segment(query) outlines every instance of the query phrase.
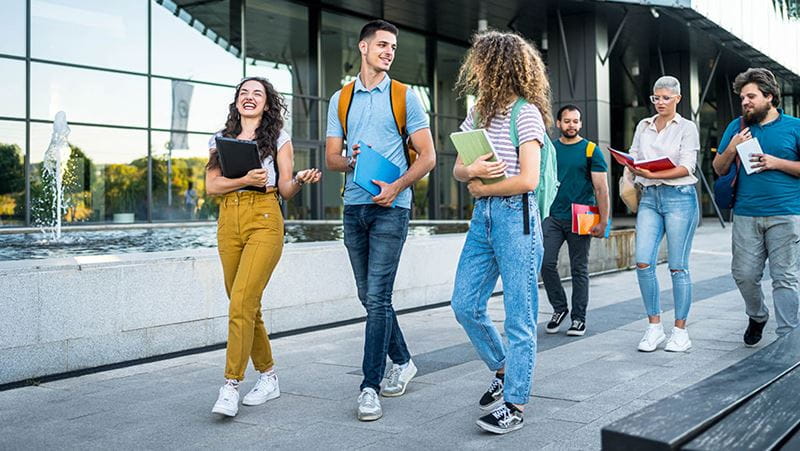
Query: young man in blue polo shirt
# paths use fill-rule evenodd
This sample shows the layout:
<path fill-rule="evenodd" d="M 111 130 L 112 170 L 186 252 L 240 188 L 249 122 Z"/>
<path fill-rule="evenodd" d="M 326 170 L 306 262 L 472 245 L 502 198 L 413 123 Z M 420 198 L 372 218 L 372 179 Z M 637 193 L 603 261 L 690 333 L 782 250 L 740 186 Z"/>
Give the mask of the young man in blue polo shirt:
<path fill-rule="evenodd" d="M 360 35 L 358 46 L 361 56 L 361 70 L 350 91 L 351 99 L 344 115 L 346 123 L 343 129 L 339 100 L 344 90 L 337 91 L 331 98 L 328 115 L 326 146 L 326 163 L 329 170 L 344 172 L 346 176 L 344 195 L 344 241 L 355 277 L 359 299 L 367 311 L 364 352 L 362 367 L 364 376 L 358 401 L 358 419 L 362 421 L 378 420 L 383 414 L 377 394 L 384 396 L 401 396 L 416 371 L 392 306 L 392 290 L 401 253 L 407 234 L 412 198 L 411 186 L 431 171 L 435 165 L 435 153 L 427 115 L 415 93 L 409 88 L 405 93 L 405 132 L 418 156 L 412 164 L 404 146 L 406 138 L 401 135 L 393 113 L 392 86 L 388 73 L 395 56 L 398 31 L 394 25 L 380 19 L 364 25 Z M 354 183 L 353 172 L 359 151 L 359 141 L 371 147 L 403 170 L 401 177 L 393 183 L 374 182 L 380 187 L 380 194 L 374 196 Z M 380 388 L 387 354 L 393 363 L 384 388 Z"/>
<path fill-rule="evenodd" d="M 713 161 L 714 170 L 719 174 L 726 174 L 732 164 L 739 164 L 732 233 L 732 275 L 745 301 L 749 324 L 744 335 L 745 346 L 754 346 L 760 341 L 769 313 L 760 284 L 766 260 L 769 260 L 773 291 L 773 299 L 778 335 L 787 334 L 798 325 L 798 285 L 800 281 L 800 120 L 785 114 L 779 109 L 781 92 L 775 76 L 767 69 L 751 68 L 737 76 L 733 84 L 734 90 L 741 98 L 742 118 L 737 118 L 728 125 L 720 142 L 719 150 Z M 756 137 L 763 152 L 752 156 L 750 161 L 741 161 L 737 156 L 736 145 Z M 758 171 L 747 176 L 743 165 L 750 165 Z"/>
<path fill-rule="evenodd" d="M 544 253 L 541 273 L 548 299 L 554 310 L 553 316 L 546 326 L 546 333 L 557 333 L 561 324 L 569 312 L 566 295 L 561 282 L 557 267 L 559 251 L 565 240 L 568 245 L 572 283 L 572 302 L 571 325 L 567 331 L 569 336 L 583 336 L 586 331 L 586 312 L 588 301 L 588 255 L 592 236 L 603 237 L 608 223 L 609 209 L 609 198 L 607 180 L 607 165 L 602 153 L 595 144 L 580 136 L 582 126 L 580 109 L 574 105 L 566 105 L 558 110 L 556 124 L 562 135 L 554 144 L 557 154 L 559 188 L 550 210 L 550 215 L 543 221 Z M 591 235 L 580 235 L 572 232 L 572 203 L 598 206 L 600 213 L 600 222 L 592 228 Z"/>

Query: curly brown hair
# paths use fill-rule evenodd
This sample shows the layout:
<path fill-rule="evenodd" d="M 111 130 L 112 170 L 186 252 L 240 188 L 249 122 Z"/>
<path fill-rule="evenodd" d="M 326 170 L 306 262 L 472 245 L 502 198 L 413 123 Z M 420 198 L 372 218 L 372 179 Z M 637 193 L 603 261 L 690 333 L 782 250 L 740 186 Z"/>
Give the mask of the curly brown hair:
<path fill-rule="evenodd" d="M 236 86 L 234 100 L 228 105 L 229 112 L 225 126 L 221 132 L 224 137 L 235 138 L 242 132 L 241 117 L 236 105 L 242 86 L 249 81 L 258 81 L 265 89 L 267 107 L 256 130 L 255 140 L 259 151 L 259 157 L 262 161 L 271 155 L 277 173 L 277 141 L 284 124 L 284 118 L 288 113 L 288 109 L 283 97 L 266 78 L 258 77 L 247 77 Z M 207 169 L 219 168 L 220 164 L 217 152 L 213 150 L 210 155 Z"/>
<path fill-rule="evenodd" d="M 546 127 L 552 126 L 551 93 L 545 66 L 537 48 L 518 34 L 495 31 L 474 34 L 472 47 L 468 51 L 460 70 L 456 87 L 460 95 L 477 95 L 475 110 L 479 116 L 482 127 L 487 127 L 495 115 L 505 113 L 515 99 L 520 97 L 535 105 L 539 109 Z"/>

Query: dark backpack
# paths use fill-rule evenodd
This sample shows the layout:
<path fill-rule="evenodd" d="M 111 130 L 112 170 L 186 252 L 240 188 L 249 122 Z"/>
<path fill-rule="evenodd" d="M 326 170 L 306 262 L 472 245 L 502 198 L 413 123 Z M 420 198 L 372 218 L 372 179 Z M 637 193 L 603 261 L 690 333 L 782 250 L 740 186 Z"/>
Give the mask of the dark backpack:
<path fill-rule="evenodd" d="M 737 186 L 739 169 L 741 166 L 741 162 L 737 154 L 734 162 L 730 167 L 727 173 L 719 177 L 714 184 L 714 201 L 720 209 L 732 209 L 735 204 Z M 744 120 L 740 116 L 739 127 L 740 132 L 744 127 Z"/>

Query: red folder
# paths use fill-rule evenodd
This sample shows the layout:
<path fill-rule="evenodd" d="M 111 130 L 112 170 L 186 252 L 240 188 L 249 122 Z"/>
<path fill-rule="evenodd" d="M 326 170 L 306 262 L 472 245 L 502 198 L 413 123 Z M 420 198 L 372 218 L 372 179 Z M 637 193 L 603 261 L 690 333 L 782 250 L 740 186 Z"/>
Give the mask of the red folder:
<path fill-rule="evenodd" d="M 676 167 L 673 161 L 668 157 L 661 157 L 654 159 L 635 161 L 633 157 L 627 153 L 616 150 L 608 146 L 611 155 L 618 163 L 624 166 L 633 166 L 634 168 L 645 169 L 652 172 L 656 172 L 674 168 Z"/>

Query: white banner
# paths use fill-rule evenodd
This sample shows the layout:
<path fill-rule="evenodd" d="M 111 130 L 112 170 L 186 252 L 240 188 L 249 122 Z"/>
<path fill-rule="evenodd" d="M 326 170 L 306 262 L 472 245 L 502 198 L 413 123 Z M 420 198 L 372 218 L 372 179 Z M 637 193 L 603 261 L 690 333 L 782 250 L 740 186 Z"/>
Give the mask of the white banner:
<path fill-rule="evenodd" d="M 188 130 L 188 121 L 190 110 L 191 99 L 193 91 L 193 85 L 185 82 L 172 80 L 172 114 L 170 142 L 169 146 L 170 150 L 179 149 L 188 149 L 188 134 L 179 132 Z"/>

